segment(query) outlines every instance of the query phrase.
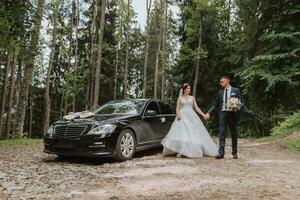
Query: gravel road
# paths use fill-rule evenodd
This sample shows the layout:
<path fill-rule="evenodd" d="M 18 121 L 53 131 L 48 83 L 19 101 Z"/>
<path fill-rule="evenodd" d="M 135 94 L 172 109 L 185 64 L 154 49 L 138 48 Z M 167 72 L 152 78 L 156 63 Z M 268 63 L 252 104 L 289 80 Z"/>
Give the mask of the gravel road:
<path fill-rule="evenodd" d="M 85 159 L 81 158 L 63 159 L 42 153 L 42 144 L 13 146 L 0 148 L 0 199 L 97 199 L 101 200 L 110 199 L 150 199 L 242 199 L 300 199 L 300 152 L 291 152 L 278 148 L 270 143 L 259 143 L 254 140 L 241 140 L 239 142 L 239 153 L 240 159 L 234 161 L 229 154 L 222 160 L 216 160 L 210 157 L 206 157 L 202 159 L 195 159 L 168 157 L 162 157 L 160 148 L 138 153 L 133 160 L 120 163 L 115 162 L 110 159 Z M 229 145 L 226 152 L 230 152 Z"/>

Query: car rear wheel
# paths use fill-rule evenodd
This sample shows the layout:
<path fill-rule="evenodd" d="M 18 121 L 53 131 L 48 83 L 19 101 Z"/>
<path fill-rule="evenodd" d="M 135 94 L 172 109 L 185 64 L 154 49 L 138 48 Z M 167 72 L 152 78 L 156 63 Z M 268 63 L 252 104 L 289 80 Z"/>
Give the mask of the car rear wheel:
<path fill-rule="evenodd" d="M 135 152 L 136 146 L 136 142 L 135 137 L 132 131 L 128 129 L 124 129 L 126 130 L 122 131 L 118 138 L 116 146 L 116 152 L 115 159 L 119 161 L 131 160 Z"/>

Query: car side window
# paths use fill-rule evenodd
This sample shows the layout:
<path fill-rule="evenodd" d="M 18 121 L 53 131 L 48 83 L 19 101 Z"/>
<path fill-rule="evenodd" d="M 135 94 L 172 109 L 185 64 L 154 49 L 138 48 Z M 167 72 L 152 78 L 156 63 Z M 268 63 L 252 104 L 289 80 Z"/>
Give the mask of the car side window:
<path fill-rule="evenodd" d="M 163 102 L 159 102 L 160 107 L 161 109 L 161 113 L 164 114 L 173 114 L 174 113 L 173 110 L 167 103 Z"/>
<path fill-rule="evenodd" d="M 157 115 L 158 114 L 160 113 L 159 110 L 157 103 L 154 101 L 153 101 L 149 103 L 146 109 L 145 115 L 147 115 L 147 111 L 151 110 L 149 111 L 155 111 Z"/>

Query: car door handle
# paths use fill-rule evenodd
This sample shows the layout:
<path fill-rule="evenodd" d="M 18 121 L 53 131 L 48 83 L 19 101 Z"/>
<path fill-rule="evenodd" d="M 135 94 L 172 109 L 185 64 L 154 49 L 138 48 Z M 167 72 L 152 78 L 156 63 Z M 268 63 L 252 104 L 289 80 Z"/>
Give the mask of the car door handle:
<path fill-rule="evenodd" d="M 162 117 L 161 119 L 160 117 L 161 123 L 165 123 L 166 122 L 166 118 L 164 117 Z"/>

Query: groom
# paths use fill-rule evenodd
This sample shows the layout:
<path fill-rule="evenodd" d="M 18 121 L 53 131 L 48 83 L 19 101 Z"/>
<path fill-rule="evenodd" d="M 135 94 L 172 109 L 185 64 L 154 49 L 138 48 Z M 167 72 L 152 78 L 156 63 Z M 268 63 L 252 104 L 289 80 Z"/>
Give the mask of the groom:
<path fill-rule="evenodd" d="M 216 159 L 223 159 L 225 154 L 225 145 L 227 128 L 228 126 L 231 132 L 232 144 L 232 153 L 233 159 L 238 159 L 237 152 L 237 135 L 238 135 L 236 126 L 237 122 L 236 117 L 236 112 L 232 111 L 230 111 L 227 107 L 227 103 L 232 95 L 240 99 L 241 103 L 241 109 L 244 105 L 244 103 L 242 98 L 241 95 L 240 89 L 231 86 L 230 83 L 230 79 L 226 76 L 222 76 L 220 79 L 220 86 L 223 88 L 218 93 L 217 97 L 213 105 L 205 116 L 206 121 L 210 118 L 211 113 L 215 112 L 217 109 L 219 112 L 219 127 L 220 131 L 219 136 L 219 153 L 216 157 Z"/>

